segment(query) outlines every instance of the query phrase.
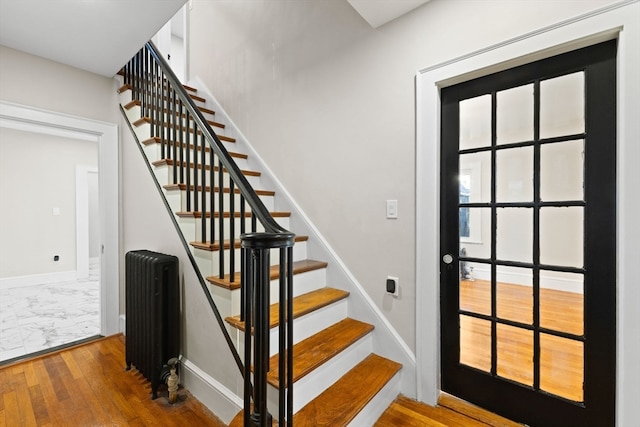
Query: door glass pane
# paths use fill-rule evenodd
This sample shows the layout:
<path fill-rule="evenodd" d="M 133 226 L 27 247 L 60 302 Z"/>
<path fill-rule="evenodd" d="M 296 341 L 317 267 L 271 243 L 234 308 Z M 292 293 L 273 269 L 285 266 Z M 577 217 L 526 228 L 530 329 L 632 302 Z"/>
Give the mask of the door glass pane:
<path fill-rule="evenodd" d="M 491 370 L 491 322 L 486 320 L 474 318 L 470 316 L 460 315 L 460 363 L 469 366 L 488 372 Z"/>
<path fill-rule="evenodd" d="M 459 131 L 459 146 L 461 150 L 483 147 L 487 147 L 491 145 L 491 95 L 484 95 L 482 96 L 464 100 L 459 103 L 460 126 Z"/>
<path fill-rule="evenodd" d="M 491 199 L 491 156 L 490 152 L 481 152 L 475 153 L 463 154 L 459 156 L 460 203 L 469 203 L 489 202 Z"/>
<path fill-rule="evenodd" d="M 497 266 L 496 302 L 497 308 L 497 316 L 502 319 L 510 320 L 532 325 L 533 317 L 533 273 L 532 269 L 521 268 L 505 266 Z"/>
<path fill-rule="evenodd" d="M 540 260 L 541 264 L 576 267 L 581 268 L 583 264 L 584 241 L 583 237 L 584 223 L 584 207 L 544 207 L 540 209 Z"/>
<path fill-rule="evenodd" d="M 459 210 L 459 223 L 460 245 L 461 250 L 465 249 L 466 256 L 478 258 L 489 258 L 491 255 L 491 236 L 490 231 L 491 221 L 490 208 L 461 207 Z"/>
<path fill-rule="evenodd" d="M 575 401 L 581 402 L 584 400 L 583 395 L 584 367 L 584 346 L 582 342 L 541 333 L 540 336 L 540 388 L 550 393 Z"/>
<path fill-rule="evenodd" d="M 491 315 L 491 286 L 490 281 L 484 280 L 470 280 L 461 276 L 459 284 L 460 310 L 486 315 Z"/>
<path fill-rule="evenodd" d="M 584 331 L 584 276 L 581 274 L 541 270 L 540 275 L 540 327 L 573 334 L 581 336 Z"/>
<path fill-rule="evenodd" d="M 496 151 L 496 196 L 497 202 L 529 202 L 533 201 L 533 147 L 522 147 Z"/>
<path fill-rule="evenodd" d="M 497 258 L 504 261 L 509 261 L 532 262 L 533 234 L 533 210 L 530 208 L 498 208 L 496 213 L 497 229 L 497 239 L 496 244 Z"/>
<path fill-rule="evenodd" d="M 540 82 L 540 137 L 545 138 L 582 133 L 584 132 L 585 91 L 584 86 L 584 72 L 578 72 Z"/>
<path fill-rule="evenodd" d="M 540 193 L 542 201 L 580 201 L 584 200 L 584 140 L 571 141 L 556 143 L 542 145 L 540 149 Z"/>
<path fill-rule="evenodd" d="M 533 332 L 529 330 L 524 329 L 502 324 L 497 324 L 497 374 L 502 377 L 528 385 L 533 385 Z"/>
<path fill-rule="evenodd" d="M 496 138 L 497 144 L 503 144 L 533 140 L 534 135 L 533 131 L 534 117 L 534 97 L 533 84 L 522 86 L 498 92 L 497 91 L 496 110 Z"/>

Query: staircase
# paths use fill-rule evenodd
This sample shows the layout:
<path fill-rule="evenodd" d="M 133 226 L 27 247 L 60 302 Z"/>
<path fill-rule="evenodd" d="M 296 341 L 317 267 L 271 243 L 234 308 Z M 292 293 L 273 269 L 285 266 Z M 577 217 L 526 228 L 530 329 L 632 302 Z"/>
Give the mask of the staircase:
<path fill-rule="evenodd" d="M 293 426 L 371 426 L 397 396 L 400 390 L 400 364 L 373 353 L 374 326 L 349 317 L 349 292 L 329 286 L 327 282 L 327 262 L 309 258 L 309 237 L 296 235 L 293 250 L 293 367 L 290 378 L 293 382 Z M 149 113 L 162 117 L 165 139 L 153 136 L 152 120 L 141 107 L 145 101 L 134 97 L 131 84 L 124 84 L 119 90 L 121 107 L 160 188 L 199 271 L 206 278 L 207 290 L 217 309 L 238 356 L 245 353 L 245 324 L 242 313 L 240 232 L 255 218 L 250 211 L 211 213 L 197 206 L 243 206 L 243 197 L 227 176 L 226 168 L 205 161 L 199 164 L 190 160 L 201 154 L 202 160 L 211 148 L 185 142 L 194 140 L 200 132 L 191 122 L 184 124 L 175 119 L 175 113 L 165 111 Z M 194 102 L 273 218 L 284 229 L 289 229 L 291 213 L 275 210 L 278 205 L 276 192 L 263 187 L 262 172 L 250 169 L 249 154 L 239 151 L 234 136 L 239 132 L 219 120 L 195 87 L 183 86 L 187 94 Z M 278 278 L 282 274 L 278 256 L 271 256 L 270 278 L 269 355 L 267 406 L 275 424 L 287 380 L 285 375 L 279 375 L 283 365 L 279 365 L 279 319 L 286 310 L 279 305 Z M 217 216 L 211 227 L 225 237 L 224 243 L 207 239 L 203 228 L 211 215 Z M 211 173 L 219 175 L 224 185 L 213 187 L 209 185 Z M 241 410 L 231 425 L 242 425 L 244 414 Z M 195 191 L 198 198 L 190 196 Z"/>

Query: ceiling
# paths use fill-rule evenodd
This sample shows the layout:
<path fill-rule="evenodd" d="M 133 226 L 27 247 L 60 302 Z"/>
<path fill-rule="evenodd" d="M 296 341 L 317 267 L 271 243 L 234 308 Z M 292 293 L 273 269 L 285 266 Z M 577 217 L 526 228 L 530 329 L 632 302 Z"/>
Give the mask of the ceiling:
<path fill-rule="evenodd" d="M 0 0 L 0 44 L 15 49 L 105 76 L 112 77 L 180 8 L 187 0 Z"/>
<path fill-rule="evenodd" d="M 347 0 L 351 5 L 373 28 L 377 28 L 403 15 L 429 1 L 430 0 Z"/>
<path fill-rule="evenodd" d="M 0 0 L 0 44 L 18 50 L 111 78 L 182 6 L 188 0 Z M 376 28 L 416 8 L 430 0 L 347 0 L 372 27 Z"/>

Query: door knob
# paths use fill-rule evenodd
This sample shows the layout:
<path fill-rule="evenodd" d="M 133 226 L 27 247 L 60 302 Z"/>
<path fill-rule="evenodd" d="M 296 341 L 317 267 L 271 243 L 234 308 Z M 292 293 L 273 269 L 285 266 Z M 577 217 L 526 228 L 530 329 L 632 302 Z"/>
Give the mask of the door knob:
<path fill-rule="evenodd" d="M 442 258 L 443 262 L 446 264 L 451 264 L 453 261 L 453 256 L 450 254 L 445 254 Z"/>

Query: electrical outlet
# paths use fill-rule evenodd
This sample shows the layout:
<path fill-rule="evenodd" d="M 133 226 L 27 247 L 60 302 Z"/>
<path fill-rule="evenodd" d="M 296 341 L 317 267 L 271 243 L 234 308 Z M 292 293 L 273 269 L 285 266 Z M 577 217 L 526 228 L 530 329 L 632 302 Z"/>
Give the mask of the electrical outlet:
<path fill-rule="evenodd" d="M 386 292 L 391 295 L 396 296 L 400 295 L 399 294 L 399 288 L 398 284 L 399 280 L 397 277 L 388 276 L 386 282 Z"/>

